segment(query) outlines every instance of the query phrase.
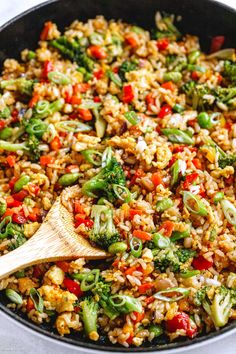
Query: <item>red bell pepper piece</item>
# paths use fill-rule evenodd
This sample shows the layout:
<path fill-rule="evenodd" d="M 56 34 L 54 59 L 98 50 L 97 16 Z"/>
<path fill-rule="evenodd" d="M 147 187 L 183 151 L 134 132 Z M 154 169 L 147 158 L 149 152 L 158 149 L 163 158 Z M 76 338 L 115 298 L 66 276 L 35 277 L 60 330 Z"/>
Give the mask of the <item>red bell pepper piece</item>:
<path fill-rule="evenodd" d="M 212 38 L 211 43 L 210 49 L 210 53 L 213 53 L 219 50 L 220 50 L 223 45 L 225 41 L 225 36 L 216 36 Z"/>
<path fill-rule="evenodd" d="M 81 297 L 84 293 L 81 289 L 79 284 L 73 280 L 69 278 L 65 278 L 63 284 L 64 282 L 64 286 L 68 289 L 67 290 L 72 293 L 78 297 Z"/>
<path fill-rule="evenodd" d="M 184 312 L 179 312 L 170 320 L 168 320 L 166 321 L 167 331 L 171 333 L 175 332 L 178 330 L 183 330 L 185 331 L 187 336 L 191 338 L 197 333 L 197 326 L 192 323 L 191 322 L 189 315 Z"/>
<path fill-rule="evenodd" d="M 185 180 L 183 184 L 183 189 L 188 189 L 193 183 L 194 182 L 195 182 L 199 175 L 197 174 L 199 173 L 194 172 L 194 173 L 187 175 Z"/>
<path fill-rule="evenodd" d="M 17 201 L 18 201 L 22 202 L 26 196 L 27 197 L 29 195 L 28 191 L 24 189 L 22 189 L 22 190 L 18 192 L 13 194 L 13 198 Z"/>
<path fill-rule="evenodd" d="M 169 44 L 169 40 L 166 38 L 162 38 L 164 39 L 159 39 L 157 42 L 157 46 L 160 51 L 166 50 L 168 48 Z"/>
<path fill-rule="evenodd" d="M 193 259 L 193 260 L 192 264 L 195 269 L 200 270 L 204 270 L 208 269 L 213 266 L 213 261 L 210 261 L 206 259 L 201 255 L 197 257 Z"/>
<path fill-rule="evenodd" d="M 158 117 L 162 119 L 163 118 L 168 115 L 172 113 L 172 107 L 170 105 L 166 104 L 162 106 L 158 115 Z"/>
<path fill-rule="evenodd" d="M 131 85 L 124 85 L 123 88 L 123 93 L 122 100 L 124 103 L 128 103 L 132 102 L 133 98 L 134 100 L 134 95 L 133 90 Z"/>

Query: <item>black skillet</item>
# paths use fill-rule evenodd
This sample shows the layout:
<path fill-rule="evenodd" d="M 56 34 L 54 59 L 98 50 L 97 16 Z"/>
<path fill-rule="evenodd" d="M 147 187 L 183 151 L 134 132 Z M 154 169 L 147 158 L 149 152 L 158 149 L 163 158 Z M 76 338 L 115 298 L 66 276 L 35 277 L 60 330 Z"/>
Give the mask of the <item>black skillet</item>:
<path fill-rule="evenodd" d="M 55 21 L 61 29 L 70 24 L 75 18 L 84 21 L 97 15 L 102 14 L 108 19 L 121 19 L 127 22 L 140 25 L 145 28 L 150 29 L 154 27 L 154 16 L 157 10 L 163 11 L 177 15 L 181 15 L 182 19 L 178 26 L 179 30 L 183 33 L 188 33 L 196 35 L 200 37 L 201 45 L 203 50 L 208 51 L 212 36 L 223 35 L 227 38 L 223 47 L 236 47 L 236 11 L 220 3 L 209 0 L 80 0 L 55 0 L 46 2 L 27 11 L 5 24 L 0 30 L 0 60 L 1 64 L 7 58 L 18 58 L 20 51 L 26 48 L 32 49 L 36 48 L 40 32 L 45 21 L 50 20 Z M 192 340 L 184 338 L 174 343 L 169 343 L 166 337 L 158 338 L 157 343 L 146 344 L 138 348 L 124 348 L 120 346 L 113 346 L 103 337 L 99 343 L 89 342 L 87 338 L 77 333 L 62 337 L 57 334 L 52 324 L 38 326 L 34 324 L 22 314 L 11 311 L 6 307 L 7 301 L 5 297 L 1 293 L 0 298 L 0 309 L 7 315 L 29 328 L 45 336 L 62 343 L 86 349 L 90 352 L 96 350 L 116 352 L 142 352 L 163 350 L 171 352 L 178 348 L 181 352 L 187 346 L 190 350 L 193 345 L 214 339 L 232 331 L 236 327 L 236 323 L 232 323 L 227 326 L 218 332 L 208 334 L 204 333 Z"/>

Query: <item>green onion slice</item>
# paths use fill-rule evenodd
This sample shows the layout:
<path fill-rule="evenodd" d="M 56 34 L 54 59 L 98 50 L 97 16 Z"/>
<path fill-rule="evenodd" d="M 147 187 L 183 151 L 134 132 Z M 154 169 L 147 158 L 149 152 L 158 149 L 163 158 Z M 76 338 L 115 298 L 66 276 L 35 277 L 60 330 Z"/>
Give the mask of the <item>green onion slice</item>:
<path fill-rule="evenodd" d="M 142 311 L 142 306 L 141 302 L 137 299 L 131 296 L 125 295 L 112 295 L 109 300 L 110 304 L 117 310 L 121 313 L 129 313 L 135 311 L 139 313 L 143 312 Z"/>
<path fill-rule="evenodd" d="M 114 192 L 118 199 L 119 199 L 125 202 L 125 203 L 129 203 L 132 199 L 132 195 L 130 191 L 125 186 L 116 184 L 113 184 L 112 187 Z"/>
<path fill-rule="evenodd" d="M 37 102 L 35 106 L 35 109 L 36 113 L 41 114 L 42 114 L 48 111 L 49 110 L 49 106 L 50 106 L 49 102 L 45 100 L 41 100 Z"/>
<path fill-rule="evenodd" d="M 192 277 L 200 274 L 200 271 L 198 270 L 185 270 L 180 273 L 181 278 L 190 278 Z"/>
<path fill-rule="evenodd" d="M 5 293 L 8 298 L 9 299 L 14 303 L 18 305 L 21 305 L 23 303 L 23 299 L 22 298 L 17 292 L 12 289 L 6 289 Z"/>
<path fill-rule="evenodd" d="M 119 76 L 120 75 L 113 73 L 115 72 L 109 71 L 107 71 L 107 75 L 110 79 L 112 81 L 119 87 L 121 88 L 123 85 L 122 81 Z"/>
<path fill-rule="evenodd" d="M 175 143 L 181 143 L 189 145 L 193 145 L 194 143 L 194 141 L 187 133 L 176 128 L 164 128 L 166 129 L 161 129 L 162 133 L 166 136 L 167 136 L 168 140 Z"/>
<path fill-rule="evenodd" d="M 191 213 L 203 216 L 207 216 L 208 214 L 208 212 L 205 205 L 199 197 L 195 195 L 190 192 L 184 191 L 183 194 L 183 200 L 184 204 L 186 207 Z"/>
<path fill-rule="evenodd" d="M 129 112 L 125 112 L 124 115 L 125 117 L 129 122 L 130 123 L 133 125 L 137 125 L 140 121 L 140 119 L 136 112 L 132 111 L 127 111 Z"/>
<path fill-rule="evenodd" d="M 179 287 L 175 287 L 171 288 L 168 288 L 170 289 L 160 291 L 153 295 L 153 297 L 159 300 L 170 302 L 173 302 L 178 301 L 183 298 L 187 296 L 188 296 L 190 291 L 188 289 Z M 172 294 L 173 296 L 172 297 L 166 296 L 164 295 L 166 294 Z M 177 293 L 176 295 L 173 295 L 174 294 L 172 293 Z"/>
<path fill-rule="evenodd" d="M 161 248 L 159 249 L 164 249 L 169 247 L 170 245 L 170 239 L 167 237 L 162 236 L 160 233 L 154 233 L 153 235 L 153 239 L 152 239 L 156 247 Z"/>
<path fill-rule="evenodd" d="M 142 247 L 143 249 L 142 243 L 143 242 L 139 239 L 135 237 L 132 237 L 130 241 L 130 245 L 131 253 L 134 257 L 139 258 L 141 256 L 142 252 Z"/>
<path fill-rule="evenodd" d="M 101 166 L 102 160 L 102 153 L 99 152 L 95 150 L 91 149 L 88 149 L 81 151 L 82 156 L 84 157 L 86 161 L 96 166 Z"/>
<path fill-rule="evenodd" d="M 40 295 L 38 291 L 34 288 L 31 288 L 30 291 L 29 295 L 33 302 L 36 309 L 39 313 L 42 313 L 43 311 L 44 306 L 43 299 Z"/>
<path fill-rule="evenodd" d="M 95 287 L 95 286 L 99 279 L 100 271 L 99 269 L 93 269 L 92 271 L 88 272 L 84 278 L 82 280 L 80 287 L 82 291 L 86 291 L 90 290 Z M 93 279 L 91 281 L 91 275 L 93 275 Z"/>
<path fill-rule="evenodd" d="M 221 200 L 221 206 L 225 217 L 230 224 L 235 226 L 236 224 L 236 210 L 235 206 L 228 200 L 225 199 Z"/>
<path fill-rule="evenodd" d="M 67 132 L 67 131 L 75 133 L 78 132 L 84 132 L 92 130 L 92 127 L 81 122 L 76 121 L 72 120 L 68 120 L 68 121 L 57 122 L 55 125 L 56 129 L 60 130 L 61 131 Z"/>
<path fill-rule="evenodd" d="M 62 73 L 56 71 L 52 71 L 48 73 L 48 76 L 47 74 L 49 80 L 56 84 L 66 85 L 70 83 L 71 81 L 69 77 Z"/>
<path fill-rule="evenodd" d="M 101 106 L 101 103 L 95 102 L 93 100 L 89 99 L 84 99 L 82 103 L 79 106 L 79 108 L 84 109 L 96 109 Z"/>

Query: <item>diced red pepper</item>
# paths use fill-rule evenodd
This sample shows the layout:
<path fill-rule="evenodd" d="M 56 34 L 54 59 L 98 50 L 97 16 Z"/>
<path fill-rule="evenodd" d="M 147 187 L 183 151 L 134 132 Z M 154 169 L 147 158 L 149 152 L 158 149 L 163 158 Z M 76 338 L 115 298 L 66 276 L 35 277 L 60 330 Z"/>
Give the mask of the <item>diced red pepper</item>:
<path fill-rule="evenodd" d="M 123 93 L 122 100 L 124 103 L 128 103 L 132 102 L 133 98 L 134 100 L 134 95 L 133 90 L 131 85 L 124 85 L 123 88 Z"/>
<path fill-rule="evenodd" d="M 12 219 L 12 221 L 18 224 L 25 224 L 27 221 L 25 217 L 21 214 L 20 213 L 18 214 L 13 214 Z"/>
<path fill-rule="evenodd" d="M 40 40 L 43 41 L 47 40 L 48 39 L 48 35 L 51 28 L 52 28 L 52 24 L 53 25 L 51 21 L 49 21 L 45 23 L 44 26 L 44 27 L 40 35 Z"/>
<path fill-rule="evenodd" d="M 93 57 L 97 59 L 105 59 L 107 56 L 107 54 L 104 48 L 100 46 L 96 45 L 93 45 L 89 47 L 89 50 L 92 56 Z"/>
<path fill-rule="evenodd" d="M 164 233 L 164 236 L 169 237 L 170 237 L 174 229 L 174 223 L 172 221 L 166 220 L 168 221 L 164 221 L 161 226 L 160 228 L 160 232 L 162 229 Z"/>
<path fill-rule="evenodd" d="M 60 149 L 61 145 L 60 139 L 57 135 L 56 137 L 53 137 L 55 138 L 51 141 L 50 146 L 52 150 L 57 151 Z"/>
<path fill-rule="evenodd" d="M 151 109 L 151 106 L 155 105 L 155 99 L 152 94 L 153 93 L 149 93 L 145 98 L 146 104 L 147 102 L 148 109 Z"/>
<path fill-rule="evenodd" d="M 81 104 L 82 100 L 81 97 L 79 97 L 75 95 L 73 95 L 70 100 L 70 104 L 75 105 L 77 105 Z"/>
<path fill-rule="evenodd" d="M 138 290 L 140 294 L 145 294 L 146 292 L 154 287 L 154 284 L 152 283 L 145 283 L 143 284 L 138 287 Z"/>
<path fill-rule="evenodd" d="M 197 169 L 202 170 L 203 169 L 202 164 L 199 158 L 194 158 L 192 161 L 192 162 Z"/>
<path fill-rule="evenodd" d="M 57 267 L 58 267 L 64 271 L 65 273 L 68 272 L 70 265 L 70 263 L 65 261 L 57 261 L 56 263 Z"/>
<path fill-rule="evenodd" d="M 28 196 L 29 194 L 27 190 L 23 189 L 22 190 L 18 192 L 13 194 L 13 198 L 18 201 L 20 201 L 20 202 L 24 200 L 24 198 Z"/>
<path fill-rule="evenodd" d="M 19 178 L 14 176 L 10 181 L 9 184 L 9 188 L 12 189 L 13 189 L 15 184 L 18 179 Z"/>
<path fill-rule="evenodd" d="M 152 182 L 154 185 L 156 187 L 161 184 L 163 184 L 163 181 L 161 176 L 159 172 L 154 172 L 156 173 L 153 173 L 151 178 L 152 180 Z"/>
<path fill-rule="evenodd" d="M 127 35 L 126 34 L 125 39 L 126 43 L 132 47 L 132 48 L 136 48 L 138 45 L 137 39 L 131 34 Z"/>
<path fill-rule="evenodd" d="M 13 167 L 14 166 L 16 161 L 16 157 L 12 155 L 9 155 L 6 159 L 7 162 L 10 167 Z"/>
<path fill-rule="evenodd" d="M 75 201 L 74 204 L 74 211 L 77 215 L 78 214 L 84 213 L 84 208 L 79 201 Z"/>
<path fill-rule="evenodd" d="M 78 214 L 76 215 L 75 216 L 75 221 L 76 219 L 75 228 L 76 228 L 80 226 L 82 224 L 84 224 L 86 227 L 91 228 L 93 225 L 93 221 L 90 219 L 82 218 L 80 215 L 82 214 Z"/>
<path fill-rule="evenodd" d="M 195 81 L 197 81 L 199 79 L 200 75 L 198 71 L 193 71 L 191 74 L 191 78 Z"/>
<path fill-rule="evenodd" d="M 167 90 L 174 91 L 176 87 L 176 86 L 172 81 L 169 81 L 162 83 L 161 87 Z"/>
<path fill-rule="evenodd" d="M 14 212 L 14 209 L 7 208 L 6 212 L 5 212 L 3 216 L 2 214 L 2 219 L 3 219 L 8 216 L 13 216 Z"/>
<path fill-rule="evenodd" d="M 166 50 L 168 48 L 169 44 L 169 40 L 166 38 L 162 38 L 164 39 L 159 39 L 157 42 L 157 46 L 160 51 Z"/>
<path fill-rule="evenodd" d="M 99 96 L 95 96 L 93 99 L 94 102 L 99 103 L 101 102 L 101 100 Z"/>
<path fill-rule="evenodd" d="M 5 123 L 6 124 L 4 120 L 0 120 L 0 130 L 1 130 L 5 127 Z"/>
<path fill-rule="evenodd" d="M 31 213 L 27 216 L 27 220 L 28 219 L 33 222 L 34 222 L 38 221 L 40 213 L 40 209 L 38 207 L 34 207 L 33 209 L 32 207 L 32 213 Z"/>
<path fill-rule="evenodd" d="M 47 166 L 49 164 L 53 164 L 55 159 L 53 156 L 47 155 L 43 155 L 45 156 L 41 156 L 40 159 L 40 164 L 43 166 Z"/>
<path fill-rule="evenodd" d="M 48 78 L 48 73 L 54 70 L 53 64 L 50 60 L 46 60 L 43 65 L 42 73 L 41 74 L 41 78 L 45 80 L 49 79 Z"/>
<path fill-rule="evenodd" d="M 225 41 L 225 36 L 216 36 L 212 38 L 211 43 L 210 49 L 210 53 L 213 53 L 219 50 L 220 50 L 223 45 Z"/>
<path fill-rule="evenodd" d="M 89 109 L 85 109 L 79 108 L 81 109 L 78 109 L 79 116 L 82 120 L 87 121 L 89 121 L 93 119 L 93 117 L 91 111 Z"/>
<path fill-rule="evenodd" d="M 17 109 L 13 109 L 13 111 L 11 113 L 12 118 L 12 122 L 15 123 L 19 121 L 19 111 Z"/>
<path fill-rule="evenodd" d="M 142 215 L 143 211 L 141 210 L 133 209 L 129 209 L 129 219 L 132 220 L 133 220 L 134 216 L 137 215 Z"/>
<path fill-rule="evenodd" d="M 193 259 L 193 260 L 192 264 L 195 269 L 200 270 L 204 270 L 208 269 L 213 266 L 213 261 L 210 261 L 205 258 L 201 255 L 197 257 Z"/>
<path fill-rule="evenodd" d="M 124 273 L 126 274 L 124 275 L 132 275 L 133 272 L 137 270 L 137 267 L 135 266 L 131 266 L 133 267 L 129 267 L 127 270 L 126 269 Z"/>
<path fill-rule="evenodd" d="M 186 331 L 186 335 L 191 338 L 197 333 L 197 326 L 193 326 L 193 324 L 191 323 L 189 315 L 184 312 L 179 312 L 170 320 L 168 320 L 166 321 L 167 331 L 171 333 L 175 332 L 178 330 L 182 330 Z"/>
<path fill-rule="evenodd" d="M 136 319 L 134 320 L 133 321 L 134 324 L 141 322 L 144 318 L 145 317 L 145 313 L 144 311 L 140 313 L 135 311 L 132 313 L 135 315 Z"/>
<path fill-rule="evenodd" d="M 75 295 L 79 298 L 79 297 L 83 296 L 84 292 L 81 289 L 79 284 L 73 280 L 69 278 L 65 278 L 63 284 L 64 282 L 64 286 L 68 289 L 67 290 Z"/>
<path fill-rule="evenodd" d="M 18 207 L 22 205 L 22 202 L 14 199 L 13 196 L 7 196 L 6 199 L 7 207 L 11 208 L 16 207 Z"/>
<path fill-rule="evenodd" d="M 77 83 L 79 84 L 75 84 L 73 87 L 73 92 L 75 95 L 79 93 L 83 93 L 87 92 L 90 88 L 90 84 L 86 83 Z"/>
<path fill-rule="evenodd" d="M 46 272 L 47 269 L 46 268 L 44 264 L 38 264 L 34 266 L 33 271 L 33 277 L 38 279 L 43 277 L 43 276 Z"/>
<path fill-rule="evenodd" d="M 133 333 L 132 335 L 131 333 L 126 341 L 129 345 L 131 345 L 134 337 Z"/>
<path fill-rule="evenodd" d="M 194 182 L 195 182 L 199 175 L 197 174 L 199 173 L 194 172 L 194 173 L 187 175 L 183 184 L 183 189 L 188 189 L 193 183 Z"/>
<path fill-rule="evenodd" d="M 96 79 L 99 80 L 104 76 L 104 72 L 103 69 L 98 69 L 100 70 L 95 71 L 93 74 Z"/>
<path fill-rule="evenodd" d="M 166 104 L 162 106 L 158 115 L 158 117 L 162 119 L 163 118 L 168 115 L 172 113 L 172 107 L 170 105 Z"/>

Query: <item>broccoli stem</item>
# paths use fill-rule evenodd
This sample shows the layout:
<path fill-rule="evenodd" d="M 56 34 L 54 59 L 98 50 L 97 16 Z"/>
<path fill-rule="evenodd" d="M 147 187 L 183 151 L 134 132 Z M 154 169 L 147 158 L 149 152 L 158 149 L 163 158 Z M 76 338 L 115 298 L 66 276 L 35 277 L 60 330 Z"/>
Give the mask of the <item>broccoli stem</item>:
<path fill-rule="evenodd" d="M 6 141 L 0 140 L 0 149 L 1 149 L 12 152 L 16 152 L 20 150 L 27 151 L 29 150 L 25 142 L 21 143 L 11 143 Z"/>
<path fill-rule="evenodd" d="M 97 318 L 98 304 L 91 298 L 87 298 L 81 303 L 82 311 L 82 319 L 84 326 L 85 331 L 88 337 L 92 340 L 97 341 L 99 337 L 97 330 Z"/>

